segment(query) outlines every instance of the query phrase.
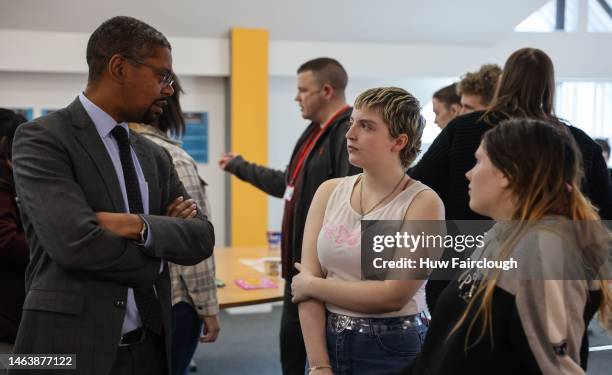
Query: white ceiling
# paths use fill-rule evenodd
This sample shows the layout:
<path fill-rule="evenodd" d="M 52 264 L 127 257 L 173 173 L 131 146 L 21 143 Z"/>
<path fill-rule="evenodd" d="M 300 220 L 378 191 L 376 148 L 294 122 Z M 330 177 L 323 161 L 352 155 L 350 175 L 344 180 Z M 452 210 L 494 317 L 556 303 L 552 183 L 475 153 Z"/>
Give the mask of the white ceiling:
<path fill-rule="evenodd" d="M 272 40 L 293 40 L 394 43 L 448 43 L 489 44 L 494 43 L 513 31 L 515 26 L 544 4 L 545 0 L 193 0 L 0 0 L 0 29 L 60 31 L 90 33 L 104 20 L 116 15 L 128 15 L 147 21 L 168 36 L 227 38 L 230 27 L 251 27 L 268 29 Z"/>

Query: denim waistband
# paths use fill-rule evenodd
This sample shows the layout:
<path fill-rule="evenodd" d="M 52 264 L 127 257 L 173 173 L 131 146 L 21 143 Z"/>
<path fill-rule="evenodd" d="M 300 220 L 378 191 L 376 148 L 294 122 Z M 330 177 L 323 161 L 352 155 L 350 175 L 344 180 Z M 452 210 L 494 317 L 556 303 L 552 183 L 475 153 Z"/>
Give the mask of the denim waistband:
<path fill-rule="evenodd" d="M 386 331 L 405 330 L 418 326 L 424 325 L 428 325 L 428 320 L 424 313 L 420 313 L 406 316 L 385 318 L 359 318 L 330 312 L 327 319 L 329 328 L 338 333 L 346 330 L 350 330 L 362 333 L 381 333 Z"/>

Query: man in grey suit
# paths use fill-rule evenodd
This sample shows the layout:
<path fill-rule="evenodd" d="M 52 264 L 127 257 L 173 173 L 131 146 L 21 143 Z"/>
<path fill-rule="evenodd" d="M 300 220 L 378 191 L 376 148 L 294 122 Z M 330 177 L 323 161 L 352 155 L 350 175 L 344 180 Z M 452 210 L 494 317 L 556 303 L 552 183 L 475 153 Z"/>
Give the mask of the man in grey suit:
<path fill-rule="evenodd" d="M 163 112 L 165 98 L 173 94 L 171 83 L 173 79 L 171 48 L 165 37 L 151 26 L 130 17 L 115 17 L 101 24 L 90 37 L 87 48 L 89 75 L 86 90 L 67 107 L 21 126 L 16 134 L 13 152 L 15 182 L 32 259 L 26 271 L 26 297 L 22 320 L 15 346 L 15 354 L 76 354 L 76 371 L 67 371 L 71 374 L 168 374 L 170 355 L 170 285 L 166 261 L 184 265 L 196 264 L 212 254 L 214 243 L 213 225 L 197 209 L 179 181 L 169 154 L 160 147 L 128 130 L 127 122 L 149 122 Z"/>

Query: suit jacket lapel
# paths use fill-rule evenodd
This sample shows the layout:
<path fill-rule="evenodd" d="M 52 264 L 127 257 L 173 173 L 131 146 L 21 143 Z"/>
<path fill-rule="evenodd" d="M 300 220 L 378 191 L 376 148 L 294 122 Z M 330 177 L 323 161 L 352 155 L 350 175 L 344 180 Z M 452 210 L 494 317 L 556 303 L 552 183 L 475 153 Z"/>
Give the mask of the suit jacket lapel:
<path fill-rule="evenodd" d="M 82 146 L 84 150 L 88 153 L 96 166 L 99 174 L 104 182 L 108 193 L 116 212 L 126 212 L 124 201 L 114 166 L 106 148 L 101 139 L 97 131 L 93 122 L 83 107 L 78 98 L 74 102 L 69 105 L 68 109 L 72 115 L 73 124 L 75 137 Z"/>
<path fill-rule="evenodd" d="M 160 199 L 160 194 L 158 193 L 159 185 L 159 179 L 157 176 L 157 170 L 154 164 L 153 156 L 148 147 L 143 141 L 139 135 L 132 131 L 130 131 L 130 142 L 137 156 L 146 181 L 147 181 L 149 192 L 149 214 L 157 214 L 161 204 Z"/>

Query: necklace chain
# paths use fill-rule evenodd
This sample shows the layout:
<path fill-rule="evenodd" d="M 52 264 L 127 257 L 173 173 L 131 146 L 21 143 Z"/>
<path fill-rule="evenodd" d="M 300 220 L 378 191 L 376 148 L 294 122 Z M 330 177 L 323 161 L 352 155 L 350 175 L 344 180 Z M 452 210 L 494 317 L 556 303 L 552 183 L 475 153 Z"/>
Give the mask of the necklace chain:
<path fill-rule="evenodd" d="M 364 212 L 363 207 L 363 194 L 365 179 L 365 174 L 363 174 L 360 184 L 359 209 L 360 207 L 361 220 L 363 220 L 364 216 L 375 210 L 378 206 L 392 195 L 397 189 L 403 180 L 406 175 L 404 173 L 394 188 L 369 210 L 366 212 Z"/>

